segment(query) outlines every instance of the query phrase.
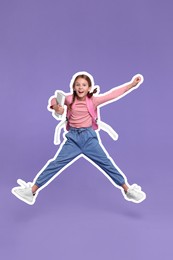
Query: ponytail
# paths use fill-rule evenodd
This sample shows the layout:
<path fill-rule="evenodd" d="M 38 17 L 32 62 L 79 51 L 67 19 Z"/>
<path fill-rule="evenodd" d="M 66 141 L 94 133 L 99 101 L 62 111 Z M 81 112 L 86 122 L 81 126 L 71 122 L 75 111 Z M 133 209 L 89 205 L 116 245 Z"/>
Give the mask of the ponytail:
<path fill-rule="evenodd" d="M 69 108 L 71 111 L 73 103 L 75 102 L 76 92 L 77 91 L 73 90 L 72 101 L 70 105 L 69 103 Z"/>
<path fill-rule="evenodd" d="M 90 98 L 94 95 L 93 94 L 97 93 L 97 88 L 96 88 L 92 91 L 94 92 L 88 92 L 87 96 Z"/>

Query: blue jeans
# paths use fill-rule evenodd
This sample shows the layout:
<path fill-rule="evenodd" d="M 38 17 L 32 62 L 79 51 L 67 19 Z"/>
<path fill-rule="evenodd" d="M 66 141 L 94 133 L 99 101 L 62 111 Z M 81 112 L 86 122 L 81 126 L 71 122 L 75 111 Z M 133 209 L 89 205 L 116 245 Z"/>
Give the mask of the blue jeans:
<path fill-rule="evenodd" d="M 99 143 L 97 135 L 95 131 L 91 128 L 70 128 L 69 132 L 66 135 L 67 140 L 59 151 L 59 152 L 55 160 L 51 161 L 47 166 L 40 174 L 36 180 L 35 184 L 39 187 L 43 186 L 45 184 L 53 178 L 62 168 L 66 166 L 80 155 L 84 155 L 92 161 L 104 171 L 118 186 L 122 186 L 125 182 L 125 180 L 121 173 L 118 171 L 111 161 L 109 157 L 103 149 Z"/>

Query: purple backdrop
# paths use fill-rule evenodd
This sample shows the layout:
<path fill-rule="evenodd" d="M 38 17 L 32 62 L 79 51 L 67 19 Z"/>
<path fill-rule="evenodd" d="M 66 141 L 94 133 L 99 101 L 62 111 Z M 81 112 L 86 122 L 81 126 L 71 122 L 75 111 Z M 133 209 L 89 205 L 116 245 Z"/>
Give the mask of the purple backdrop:
<path fill-rule="evenodd" d="M 173 42 L 172 27 L 173 18 L 172 14 L 173 4 L 171 0 L 164 1 L 144 0 L 94 0 L 25 0 L 0 0 L 0 79 L 1 143 L 0 147 L 1 171 L 0 205 L 1 209 L 1 227 L 0 250 L 4 260 L 15 259 L 64 259 L 84 260 L 93 259 L 129 259 L 138 260 L 155 259 L 159 260 L 166 259 L 172 254 L 171 246 L 172 236 L 172 217 L 173 217 L 171 184 L 173 180 L 171 169 L 172 135 L 173 131 L 171 101 L 173 92 L 170 79 L 173 66 L 172 51 Z M 147 194 L 147 198 L 142 204 L 135 204 L 125 201 L 120 191 L 113 186 L 107 178 L 87 161 L 80 159 L 67 169 L 47 187 L 41 191 L 34 206 L 27 205 L 16 199 L 11 193 L 11 188 L 15 186 L 18 177 L 30 182 L 48 160 L 53 157 L 57 149 L 53 142 L 54 130 L 57 122 L 47 110 L 47 101 L 57 88 L 69 93 L 69 83 L 73 74 L 83 69 L 94 75 L 95 83 L 101 86 L 101 93 L 128 81 L 137 73 L 142 73 L 145 79 L 141 87 L 120 100 L 101 108 L 102 119 L 113 127 L 119 134 L 119 140 L 115 143 L 106 133 L 100 132 L 103 144 L 126 175 L 130 183 L 139 183 Z"/>

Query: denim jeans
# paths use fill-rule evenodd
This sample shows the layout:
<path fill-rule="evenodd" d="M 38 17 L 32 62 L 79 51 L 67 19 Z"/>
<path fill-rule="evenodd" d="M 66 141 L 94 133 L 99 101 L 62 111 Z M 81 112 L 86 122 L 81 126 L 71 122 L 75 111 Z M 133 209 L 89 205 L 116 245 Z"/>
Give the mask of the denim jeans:
<path fill-rule="evenodd" d="M 39 187 L 43 186 L 45 184 L 53 178 L 63 167 L 67 166 L 80 155 L 84 155 L 88 158 L 103 170 L 118 186 L 122 186 L 125 182 L 125 180 L 121 173 L 117 169 L 110 159 L 108 155 L 101 146 L 98 139 L 96 132 L 91 128 L 73 128 L 71 127 L 68 133 L 65 135 L 67 140 L 59 151 L 57 157 L 47 165 L 47 166 L 40 174 L 36 180 L 35 184 Z"/>

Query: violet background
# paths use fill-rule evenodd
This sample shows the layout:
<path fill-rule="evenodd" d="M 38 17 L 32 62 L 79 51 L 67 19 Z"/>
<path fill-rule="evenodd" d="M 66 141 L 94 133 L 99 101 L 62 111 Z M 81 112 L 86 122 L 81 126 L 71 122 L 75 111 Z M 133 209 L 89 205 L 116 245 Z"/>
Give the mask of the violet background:
<path fill-rule="evenodd" d="M 171 184 L 173 180 L 171 168 L 172 164 L 172 133 L 173 129 L 172 118 L 172 70 L 173 66 L 172 51 L 173 41 L 172 28 L 173 18 L 172 14 L 173 4 L 171 0 L 162 1 L 146 0 L 104 0 L 100 1 L 82 0 L 64 0 L 60 1 L 50 0 L 27 0 L 0 0 L 0 85 L 1 91 L 0 100 L 1 122 L 0 134 L 1 138 L 0 153 L 1 162 L 0 213 L 0 252 L 4 260 L 11 259 L 26 260 L 33 259 L 73 259 L 77 260 L 94 259 L 134 259 L 167 259 L 172 253 L 172 220 L 173 216 Z M 120 100 L 101 108 L 102 120 L 108 123 L 119 133 L 119 139 L 116 143 L 104 132 L 100 132 L 103 144 L 127 177 L 130 183 L 139 183 L 147 194 L 147 198 L 142 204 L 134 204 L 126 201 L 119 190 L 115 188 L 105 176 L 85 160 L 81 159 L 67 169 L 47 187 L 40 192 L 35 205 L 29 206 L 16 199 L 11 193 L 11 188 L 15 186 L 18 177 L 30 182 L 48 160 L 53 157 L 57 149 L 53 142 L 53 135 L 57 122 L 47 110 L 47 100 L 57 88 L 69 93 L 69 85 L 72 74 L 82 70 L 87 71 L 93 75 L 96 84 L 100 85 L 102 93 L 129 80 L 137 73 L 143 74 L 145 80 L 141 87 Z"/>

